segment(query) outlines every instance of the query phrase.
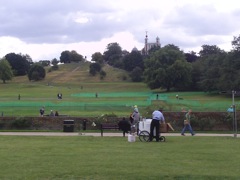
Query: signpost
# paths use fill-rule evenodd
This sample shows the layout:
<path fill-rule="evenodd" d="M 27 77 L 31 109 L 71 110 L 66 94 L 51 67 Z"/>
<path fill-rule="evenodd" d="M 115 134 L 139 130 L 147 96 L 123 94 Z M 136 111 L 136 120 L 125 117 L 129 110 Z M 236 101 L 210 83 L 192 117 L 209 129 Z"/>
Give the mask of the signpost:
<path fill-rule="evenodd" d="M 236 106 L 234 100 L 234 98 L 236 91 L 232 91 L 232 97 L 233 111 L 233 131 L 235 139 L 237 136 L 237 125 L 236 110 Z"/>

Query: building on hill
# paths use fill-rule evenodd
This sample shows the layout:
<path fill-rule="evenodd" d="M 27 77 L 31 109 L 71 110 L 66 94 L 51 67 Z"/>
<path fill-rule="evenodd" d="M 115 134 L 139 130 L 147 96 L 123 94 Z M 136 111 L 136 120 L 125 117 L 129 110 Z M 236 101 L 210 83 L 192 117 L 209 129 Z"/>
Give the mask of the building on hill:
<path fill-rule="evenodd" d="M 142 55 L 148 55 L 150 50 L 153 48 L 157 47 L 161 47 L 160 40 L 160 38 L 158 37 L 156 37 L 156 42 L 148 42 L 148 36 L 146 31 L 145 41 L 144 48 L 140 51 Z M 137 51 L 139 50 L 135 47 L 131 50 L 133 51 Z"/>
<path fill-rule="evenodd" d="M 160 40 L 160 38 L 158 37 L 156 37 L 156 42 L 148 42 L 148 36 L 146 31 L 145 42 L 145 44 L 143 49 L 142 50 L 142 54 L 144 55 L 148 55 L 150 50 L 153 48 L 157 47 L 161 47 Z"/>

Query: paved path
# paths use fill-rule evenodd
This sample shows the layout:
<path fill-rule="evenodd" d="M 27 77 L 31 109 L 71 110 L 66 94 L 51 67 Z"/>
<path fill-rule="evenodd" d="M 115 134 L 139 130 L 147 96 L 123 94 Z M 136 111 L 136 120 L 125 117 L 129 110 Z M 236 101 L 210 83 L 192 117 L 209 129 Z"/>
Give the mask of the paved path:
<path fill-rule="evenodd" d="M 0 132 L 0 135 L 4 135 L 21 136 L 101 136 L 101 133 L 93 133 L 75 132 Z M 220 134 L 202 133 L 198 133 L 194 136 L 215 136 L 230 137 L 234 137 L 234 134 Z M 123 136 L 122 133 L 103 133 L 103 136 L 107 137 L 112 136 L 119 137 Z M 181 134 L 179 133 L 162 133 L 162 135 L 166 137 L 173 136 L 181 136 Z M 186 136 L 191 136 L 191 134 L 186 133 Z M 240 137 L 240 134 L 237 134 L 237 137 Z"/>

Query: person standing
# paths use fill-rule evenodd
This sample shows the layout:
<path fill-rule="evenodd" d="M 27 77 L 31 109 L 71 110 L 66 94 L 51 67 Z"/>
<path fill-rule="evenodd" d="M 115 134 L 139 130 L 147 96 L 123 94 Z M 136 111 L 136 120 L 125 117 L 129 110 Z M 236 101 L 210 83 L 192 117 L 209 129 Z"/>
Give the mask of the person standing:
<path fill-rule="evenodd" d="M 43 117 L 44 115 L 45 110 L 43 106 L 39 111 L 40 111 L 40 116 Z"/>
<path fill-rule="evenodd" d="M 185 136 L 185 131 L 188 130 L 189 130 L 189 131 L 193 137 L 195 134 L 192 129 L 190 122 L 192 111 L 193 110 L 189 109 L 185 116 L 184 125 L 183 130 L 182 128 L 181 135 L 184 136 Z"/>
<path fill-rule="evenodd" d="M 160 122 L 165 123 L 165 119 L 162 112 L 162 109 L 158 109 L 160 110 L 155 110 L 152 114 L 152 120 L 150 126 L 150 135 L 149 140 L 152 141 L 153 139 L 153 134 L 155 128 L 156 134 L 156 141 L 159 142 L 160 130 L 159 132 L 160 126 Z"/>
<path fill-rule="evenodd" d="M 134 110 L 131 116 L 133 120 L 131 124 L 131 126 L 132 132 L 130 133 L 137 133 L 135 132 L 139 133 L 137 132 L 138 130 L 137 126 L 138 128 L 138 123 L 140 119 L 140 114 L 138 110 L 137 105 L 135 105 L 134 108 Z"/>

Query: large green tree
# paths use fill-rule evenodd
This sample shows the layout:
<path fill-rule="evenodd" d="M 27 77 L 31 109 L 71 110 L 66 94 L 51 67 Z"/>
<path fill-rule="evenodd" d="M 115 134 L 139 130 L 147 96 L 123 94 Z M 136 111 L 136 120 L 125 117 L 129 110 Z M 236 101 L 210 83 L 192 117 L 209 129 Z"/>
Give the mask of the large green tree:
<path fill-rule="evenodd" d="M 104 63 L 104 56 L 99 52 L 94 52 L 96 53 L 92 54 L 92 58 L 91 61 L 93 61 L 97 63 L 102 64 Z"/>
<path fill-rule="evenodd" d="M 143 71 L 144 67 L 143 57 L 140 52 L 136 51 L 132 51 L 132 52 L 124 56 L 122 61 L 123 61 L 124 70 L 128 71 L 129 72 L 133 71 L 134 68 L 138 67 L 142 69 Z"/>
<path fill-rule="evenodd" d="M 78 62 L 83 61 L 83 56 L 79 54 L 74 50 L 71 51 L 71 52 L 67 50 L 66 50 L 62 52 L 60 57 L 60 61 L 61 63 L 65 63 Z"/>
<path fill-rule="evenodd" d="M 32 65 L 29 71 L 28 76 L 28 77 L 30 81 L 32 80 L 36 81 L 44 79 L 46 75 L 46 72 L 44 68 L 41 64 L 37 63 L 36 63 Z"/>
<path fill-rule="evenodd" d="M 122 66 L 122 49 L 119 44 L 115 42 L 116 43 L 110 43 L 108 44 L 106 49 L 107 49 L 104 53 L 104 57 L 105 63 L 106 61 L 109 65 L 113 65 L 112 66 L 121 68 Z"/>
<path fill-rule="evenodd" d="M 25 75 L 27 74 L 30 67 L 30 65 L 31 61 L 30 63 L 26 58 L 28 57 L 25 55 L 18 54 L 12 53 L 8 53 L 10 54 L 5 55 L 5 57 L 10 64 L 14 73 L 14 75 L 19 76 Z"/>
<path fill-rule="evenodd" d="M 151 89 L 162 88 L 168 90 L 166 91 L 170 91 L 171 88 L 175 88 L 183 90 L 187 88 L 191 82 L 191 73 L 192 69 L 191 64 L 186 61 L 184 54 L 177 46 L 170 44 L 172 45 L 167 45 L 155 52 L 151 54 L 149 58 L 145 59 L 145 66 L 144 75 L 145 81 L 147 84 Z"/>
<path fill-rule="evenodd" d="M 201 72 L 199 82 L 201 89 L 202 90 L 207 91 L 209 92 L 223 89 L 223 84 L 226 83 L 221 81 L 221 77 L 224 77 L 223 70 L 223 64 L 227 56 L 227 53 L 215 45 L 209 46 L 211 45 L 203 45 L 202 48 L 199 53 L 200 54 L 199 63 L 200 61 L 198 69 L 199 68 Z"/>
<path fill-rule="evenodd" d="M 12 71 L 11 66 L 8 61 L 4 58 L 3 57 L 0 61 L 0 77 L 4 84 L 5 83 L 6 83 L 7 80 L 11 80 L 13 76 L 13 72 Z"/>
<path fill-rule="evenodd" d="M 101 71 L 101 65 L 98 63 L 91 63 L 89 67 L 89 73 L 94 76 L 99 72 Z"/>

